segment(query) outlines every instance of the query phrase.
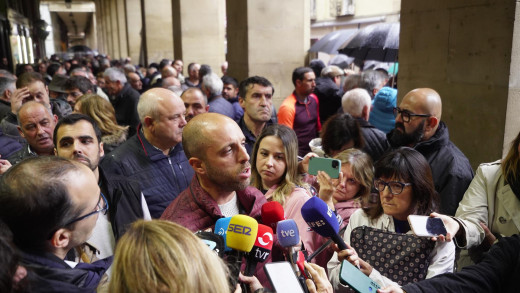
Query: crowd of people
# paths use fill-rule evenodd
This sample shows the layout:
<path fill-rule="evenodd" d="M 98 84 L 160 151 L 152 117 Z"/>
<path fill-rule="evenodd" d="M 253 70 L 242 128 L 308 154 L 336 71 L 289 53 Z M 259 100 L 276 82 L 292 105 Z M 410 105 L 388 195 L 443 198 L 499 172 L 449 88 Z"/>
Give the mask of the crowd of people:
<path fill-rule="evenodd" d="M 464 154 L 450 141 L 447 124 L 442 121 L 442 99 L 434 89 L 420 88 L 408 92 L 397 106 L 396 78 L 380 67 L 355 71 L 313 60 L 308 67 L 295 68 L 292 75 L 294 90 L 276 110 L 273 104 L 274 86 L 266 77 L 250 76 L 241 81 L 227 74 L 226 63 L 221 74 L 204 64 L 190 63 L 185 73 L 183 60 L 164 59 L 147 67 L 133 65 L 130 60 L 111 60 L 103 55 L 61 60 L 54 56 L 40 63 L 19 65 L 15 73 L 0 70 L 0 200 L 1 292 L 269 292 L 274 289 L 263 267 L 267 262 L 290 261 L 302 287 L 311 292 L 342 292 L 351 290 L 340 277 L 344 262 L 350 262 L 386 292 L 474 292 L 499 292 L 514 289 L 514 276 L 520 272 L 519 238 L 520 224 L 520 132 L 504 159 L 480 165 L 475 174 Z M 252 252 L 244 256 L 236 250 L 217 246 L 227 238 L 216 230 L 226 218 L 231 232 L 237 232 L 237 223 L 229 224 L 238 215 L 245 215 L 270 227 L 271 246 L 262 262 L 249 269 Z M 333 243 L 305 220 L 301 210 L 312 197 L 322 200 L 340 229 Z M 428 239 L 415 236 L 407 220 L 410 214 L 441 218 L 448 232 Z M 308 174 L 311 159 L 322 155 L 342 162 L 338 179 L 320 170 L 316 176 Z M 298 243 L 288 248 L 276 230 L 277 221 L 294 221 Z M 276 218 L 267 211 L 274 203 L 282 214 Z M 292 252 L 306 259 L 299 268 Z M 222 240 L 206 240 L 207 232 Z M 266 242 L 259 234 L 257 241 Z"/>

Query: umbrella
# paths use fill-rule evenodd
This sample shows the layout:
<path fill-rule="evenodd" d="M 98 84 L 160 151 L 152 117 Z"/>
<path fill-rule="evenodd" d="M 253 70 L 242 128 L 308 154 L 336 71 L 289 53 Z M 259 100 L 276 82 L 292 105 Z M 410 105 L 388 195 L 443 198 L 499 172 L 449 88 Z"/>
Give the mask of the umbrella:
<path fill-rule="evenodd" d="M 329 33 L 321 38 L 315 43 L 312 46 L 309 50 L 309 52 L 324 52 L 330 54 L 338 54 L 338 49 L 342 46 L 353 37 L 358 30 L 356 29 L 346 29 L 342 30 L 339 30 Z"/>
<path fill-rule="evenodd" d="M 398 54 L 400 25 L 399 23 L 378 23 L 376 24 L 370 25 L 362 29 L 343 47 L 339 51 L 339 52 L 359 60 L 373 60 L 385 62 L 396 62 Z"/>
<path fill-rule="evenodd" d="M 354 62 L 354 58 L 352 58 L 342 54 L 340 54 L 335 56 L 329 61 L 329 65 L 335 65 L 343 69 L 347 68 Z"/>

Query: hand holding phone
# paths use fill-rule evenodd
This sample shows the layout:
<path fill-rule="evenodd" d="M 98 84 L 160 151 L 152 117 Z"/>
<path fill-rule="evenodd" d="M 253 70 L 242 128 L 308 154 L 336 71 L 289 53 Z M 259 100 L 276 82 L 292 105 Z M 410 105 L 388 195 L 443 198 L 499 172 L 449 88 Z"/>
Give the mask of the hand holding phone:
<path fill-rule="evenodd" d="M 447 236 L 447 231 L 442 219 L 434 217 L 415 215 L 408 215 L 408 221 L 412 230 L 415 235 L 422 237 L 436 237 L 440 235 Z"/>
<path fill-rule="evenodd" d="M 341 265 L 340 276 L 339 276 L 341 284 L 347 285 L 359 293 L 376 293 L 380 286 L 374 281 L 368 277 L 356 267 L 346 260 L 344 260 Z"/>
<path fill-rule="evenodd" d="M 311 157 L 310 159 L 308 173 L 312 175 L 317 175 L 317 171 L 323 171 L 327 173 L 331 178 L 337 179 L 341 170 L 341 161 L 336 159 L 316 157 Z"/>

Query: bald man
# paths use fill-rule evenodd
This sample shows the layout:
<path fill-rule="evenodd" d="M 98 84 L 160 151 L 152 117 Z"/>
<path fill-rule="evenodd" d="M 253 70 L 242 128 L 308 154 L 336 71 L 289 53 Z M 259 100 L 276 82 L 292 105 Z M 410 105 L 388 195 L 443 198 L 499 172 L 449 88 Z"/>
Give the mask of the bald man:
<path fill-rule="evenodd" d="M 237 214 L 245 214 L 259 219 L 261 206 L 267 201 L 261 192 L 255 188 L 250 186 L 251 166 L 249 162 L 249 156 L 244 146 L 245 138 L 241 130 L 233 120 L 223 115 L 216 113 L 206 113 L 195 116 L 186 127 L 183 134 L 183 145 L 191 167 L 195 172 L 195 176 L 192 180 L 189 188 L 183 191 L 176 200 L 172 202 L 164 212 L 161 218 L 175 222 L 193 231 L 204 230 L 208 228 L 214 228 L 215 222 L 220 218 L 233 216 Z"/>
<path fill-rule="evenodd" d="M 108 173 L 117 174 L 138 181 L 147 202 L 152 218 L 159 218 L 163 211 L 178 194 L 188 186 L 194 173 L 185 155 L 181 142 L 183 129 L 186 124 L 185 115 L 186 109 L 181 98 L 171 91 L 163 88 L 153 88 L 142 94 L 137 107 L 140 122 L 136 135 L 132 137 L 105 157 L 101 164 L 102 168 Z"/>
<path fill-rule="evenodd" d="M 441 121 L 442 109 L 442 104 L 440 96 L 435 90 L 427 88 L 420 88 L 413 90 L 406 94 L 401 103 L 394 111 L 396 115 L 395 128 L 387 136 L 392 147 L 410 146 L 414 148 L 426 157 L 431 167 L 436 191 L 440 194 L 441 203 L 440 208 L 441 213 L 454 216 L 458 205 L 470 183 L 474 174 L 468 159 L 449 139 L 449 133 L 446 124 Z"/>

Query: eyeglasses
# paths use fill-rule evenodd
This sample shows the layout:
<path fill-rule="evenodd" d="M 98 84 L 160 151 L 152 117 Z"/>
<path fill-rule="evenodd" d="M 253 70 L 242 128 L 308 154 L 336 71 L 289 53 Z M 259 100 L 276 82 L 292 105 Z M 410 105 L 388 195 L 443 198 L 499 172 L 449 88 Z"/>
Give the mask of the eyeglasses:
<path fill-rule="evenodd" d="M 374 179 L 374 186 L 377 191 L 382 192 L 384 191 L 385 187 L 388 187 L 391 194 L 396 195 L 397 195 L 401 194 L 405 186 L 409 186 L 413 184 L 409 183 L 405 183 L 397 181 L 393 181 L 385 182 L 384 180 L 380 179 Z"/>
<path fill-rule="evenodd" d="M 98 213 L 103 213 L 101 214 L 106 215 L 107 211 L 108 211 L 109 207 L 107 200 L 103 194 L 104 193 L 100 193 L 100 197 L 98 202 L 97 205 L 97 210 L 94 211 L 83 216 L 81 216 L 70 221 L 66 224 L 63 226 L 67 226 L 71 224 L 89 217 Z"/>
<path fill-rule="evenodd" d="M 407 123 L 410 122 L 411 117 L 415 117 L 413 116 L 420 117 L 429 117 L 433 115 L 429 114 L 416 114 L 411 112 L 407 110 L 402 110 L 402 109 L 398 107 L 394 107 L 393 110 L 394 116 L 397 118 L 399 114 L 401 114 L 402 120 Z"/>

